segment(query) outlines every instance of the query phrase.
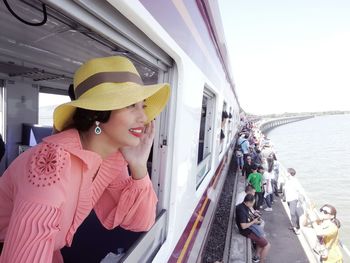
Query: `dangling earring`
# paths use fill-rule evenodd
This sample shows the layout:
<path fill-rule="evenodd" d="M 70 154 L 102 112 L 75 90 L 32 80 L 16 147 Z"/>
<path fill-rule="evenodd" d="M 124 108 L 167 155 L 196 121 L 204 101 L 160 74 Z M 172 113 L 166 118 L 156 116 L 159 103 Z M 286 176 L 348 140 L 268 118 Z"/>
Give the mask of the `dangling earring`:
<path fill-rule="evenodd" d="M 99 126 L 100 122 L 99 121 L 95 121 L 96 126 L 94 131 L 96 135 L 97 135 L 101 134 L 102 130 Z"/>

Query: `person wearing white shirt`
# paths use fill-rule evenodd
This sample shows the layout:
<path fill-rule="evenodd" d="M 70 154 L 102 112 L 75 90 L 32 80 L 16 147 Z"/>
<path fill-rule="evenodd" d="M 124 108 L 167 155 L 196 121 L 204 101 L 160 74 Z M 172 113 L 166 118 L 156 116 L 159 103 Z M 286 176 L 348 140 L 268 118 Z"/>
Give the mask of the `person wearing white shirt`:
<path fill-rule="evenodd" d="M 280 185 L 279 182 L 279 163 L 277 159 L 277 157 L 274 161 L 274 166 L 273 168 L 275 177 L 272 181 L 273 190 L 275 195 L 278 196 L 279 196 Z"/>
<path fill-rule="evenodd" d="M 298 186 L 297 182 L 295 178 L 296 171 L 292 168 L 288 168 L 288 172 L 289 176 L 285 184 L 285 198 L 288 204 L 290 211 L 292 228 L 296 234 L 300 234 L 300 226 L 299 219 L 301 215 L 300 214 L 298 207 L 299 193 Z"/>
<path fill-rule="evenodd" d="M 265 191 L 265 201 L 267 206 L 268 207 L 263 210 L 267 211 L 272 211 L 273 194 L 272 181 L 275 177 L 272 169 L 268 169 L 268 171 L 265 171 L 263 175 Z"/>

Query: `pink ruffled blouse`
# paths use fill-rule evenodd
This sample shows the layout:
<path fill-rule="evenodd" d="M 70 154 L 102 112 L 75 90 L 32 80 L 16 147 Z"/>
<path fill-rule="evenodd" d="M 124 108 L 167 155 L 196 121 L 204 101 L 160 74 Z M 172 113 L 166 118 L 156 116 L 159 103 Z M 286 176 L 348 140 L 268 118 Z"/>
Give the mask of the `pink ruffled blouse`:
<path fill-rule="evenodd" d="M 118 226 L 134 231 L 148 231 L 154 222 L 157 198 L 148 175 L 139 180 L 135 180 L 128 174 L 127 163 L 119 151 L 104 160 L 96 153 L 82 149 L 78 131 L 71 129 L 45 138 L 42 143 L 30 149 L 22 154 L 14 161 L 0 178 L 0 241 L 5 242 L 0 259 L 0 263 L 29 263 L 64 262 L 59 250 L 63 247 L 71 245 L 76 230 L 93 209 L 105 228 L 112 229 Z"/>

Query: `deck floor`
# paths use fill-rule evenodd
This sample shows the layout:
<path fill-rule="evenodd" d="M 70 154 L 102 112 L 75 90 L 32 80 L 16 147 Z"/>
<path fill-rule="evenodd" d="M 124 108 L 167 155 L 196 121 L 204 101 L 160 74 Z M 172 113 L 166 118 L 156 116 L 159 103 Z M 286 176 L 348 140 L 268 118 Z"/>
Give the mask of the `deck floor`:
<path fill-rule="evenodd" d="M 288 216 L 283 207 L 282 202 L 279 197 L 275 197 L 273 208 L 272 212 L 264 212 L 263 217 L 266 223 L 265 227 L 265 231 L 268 239 L 272 246 L 267 259 L 267 263 L 308 263 L 307 257 L 299 241 L 297 236 L 290 230 L 288 228 L 290 224 Z"/>

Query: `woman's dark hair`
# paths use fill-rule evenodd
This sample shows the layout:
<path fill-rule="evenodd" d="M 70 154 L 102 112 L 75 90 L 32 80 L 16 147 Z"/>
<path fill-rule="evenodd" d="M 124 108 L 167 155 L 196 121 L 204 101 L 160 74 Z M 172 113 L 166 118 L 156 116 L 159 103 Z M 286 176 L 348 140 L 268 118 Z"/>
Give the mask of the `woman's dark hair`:
<path fill-rule="evenodd" d="M 222 121 L 223 121 L 228 118 L 229 118 L 229 116 L 227 112 L 225 111 L 223 111 L 222 114 Z"/>
<path fill-rule="evenodd" d="M 76 99 L 75 96 L 74 89 L 74 85 L 72 84 L 70 84 L 68 90 L 68 95 L 72 101 Z"/>
<path fill-rule="evenodd" d="M 255 199 L 255 197 L 251 194 L 247 194 L 244 199 L 244 202 L 253 202 Z"/>
<path fill-rule="evenodd" d="M 332 221 L 339 229 L 341 226 L 341 225 L 340 221 L 336 218 L 337 212 L 336 208 L 333 206 L 329 204 L 325 204 L 320 210 L 322 211 L 325 207 L 329 208 L 330 212 L 330 214 L 334 216 L 334 219 L 333 217 Z"/>
<path fill-rule="evenodd" d="M 222 129 L 221 128 L 220 136 L 220 140 L 223 140 L 225 137 L 225 135 Z"/>
<path fill-rule="evenodd" d="M 254 163 L 251 167 L 252 170 L 258 170 L 259 167 L 255 164 Z"/>
<path fill-rule="evenodd" d="M 110 117 L 111 111 L 98 111 L 79 108 L 77 108 L 72 118 L 73 120 L 73 124 L 68 128 L 75 128 L 79 131 L 86 131 L 90 129 L 94 124 L 95 126 L 95 122 L 98 121 L 102 123 L 106 123 L 109 119 Z"/>

